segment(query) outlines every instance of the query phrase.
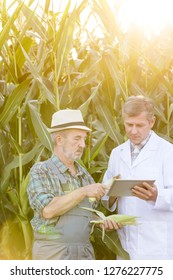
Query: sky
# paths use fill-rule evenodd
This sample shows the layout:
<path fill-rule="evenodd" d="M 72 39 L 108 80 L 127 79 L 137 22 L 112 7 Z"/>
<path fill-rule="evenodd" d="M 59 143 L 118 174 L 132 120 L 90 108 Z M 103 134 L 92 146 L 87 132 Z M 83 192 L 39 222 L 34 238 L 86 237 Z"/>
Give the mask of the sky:
<path fill-rule="evenodd" d="M 120 4 L 119 16 L 118 19 L 120 23 L 124 29 L 128 28 L 132 24 L 140 27 L 147 30 L 151 30 L 155 32 L 159 32 L 165 25 L 170 24 L 173 26 L 173 18 L 172 14 L 173 8 L 173 0 L 107 0 L 112 10 L 116 8 L 116 5 Z M 58 11 L 63 10 L 63 6 L 64 8 L 69 0 L 51 0 L 51 6 L 53 7 L 54 11 Z M 44 6 L 46 0 L 38 0 L 34 1 L 34 5 L 37 3 Z M 81 0 L 71 0 L 71 5 L 80 4 Z M 7 6 L 15 0 L 6 0 Z M 91 22 L 88 28 L 91 28 L 94 23 L 91 19 Z M 29 0 L 22 0 L 27 4 Z"/>

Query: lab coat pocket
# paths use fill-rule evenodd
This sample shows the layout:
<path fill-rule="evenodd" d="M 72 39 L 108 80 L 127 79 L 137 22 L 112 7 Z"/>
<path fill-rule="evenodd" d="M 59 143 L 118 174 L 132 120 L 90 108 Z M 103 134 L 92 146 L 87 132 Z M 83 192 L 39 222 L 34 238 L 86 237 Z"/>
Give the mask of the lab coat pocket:
<path fill-rule="evenodd" d="M 167 246 L 167 226 L 166 222 L 162 221 L 158 222 L 153 221 L 151 222 L 142 222 L 142 224 L 139 224 L 138 229 L 138 251 L 140 255 L 150 255 L 154 256 L 158 255 L 162 256 L 162 255 L 166 254 Z"/>

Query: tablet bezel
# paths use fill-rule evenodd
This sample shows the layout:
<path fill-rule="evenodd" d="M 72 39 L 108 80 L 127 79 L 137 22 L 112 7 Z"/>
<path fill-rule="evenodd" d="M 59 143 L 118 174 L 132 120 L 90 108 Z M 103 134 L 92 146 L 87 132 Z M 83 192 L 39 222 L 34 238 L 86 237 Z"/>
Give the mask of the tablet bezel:
<path fill-rule="evenodd" d="M 136 185 L 141 186 L 142 188 L 142 183 L 145 182 L 151 185 L 156 181 L 154 180 L 150 180 L 132 179 L 114 179 L 110 188 L 107 194 L 109 196 L 132 196 L 132 194 L 131 189 Z"/>

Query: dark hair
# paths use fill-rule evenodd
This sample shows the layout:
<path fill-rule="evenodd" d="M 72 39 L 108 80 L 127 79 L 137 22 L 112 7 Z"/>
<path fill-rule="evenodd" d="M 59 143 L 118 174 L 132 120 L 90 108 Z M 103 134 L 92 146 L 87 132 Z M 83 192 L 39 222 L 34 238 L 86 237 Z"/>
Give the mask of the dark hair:
<path fill-rule="evenodd" d="M 154 105 L 152 100 L 147 97 L 140 95 L 136 96 L 130 96 L 126 101 L 123 108 L 123 115 L 127 115 L 130 117 L 138 116 L 140 114 L 144 112 L 148 113 L 147 114 L 148 119 L 151 119 L 154 115 Z"/>

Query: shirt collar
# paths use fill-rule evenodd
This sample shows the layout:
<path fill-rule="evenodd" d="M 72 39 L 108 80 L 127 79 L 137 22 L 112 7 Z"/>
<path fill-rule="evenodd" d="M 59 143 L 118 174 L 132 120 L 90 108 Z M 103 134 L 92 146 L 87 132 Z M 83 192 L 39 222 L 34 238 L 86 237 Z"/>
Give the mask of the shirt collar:
<path fill-rule="evenodd" d="M 60 160 L 57 155 L 53 154 L 51 158 L 55 165 L 57 166 L 61 173 L 67 172 L 65 171 L 68 169 L 66 165 L 61 161 Z"/>
<path fill-rule="evenodd" d="M 135 145 L 131 142 L 130 141 L 131 151 L 133 151 L 136 147 L 140 150 L 144 147 L 150 138 L 150 137 L 152 133 L 151 129 L 146 139 L 142 141 L 139 145 Z"/>
<path fill-rule="evenodd" d="M 51 158 L 55 165 L 57 166 L 61 173 L 65 173 L 68 169 L 68 167 L 59 159 L 57 155 L 53 154 Z M 81 175 L 83 174 L 82 169 L 82 168 L 79 163 L 75 161 L 74 164 L 76 165 L 77 171 L 78 169 L 77 175 Z"/>

